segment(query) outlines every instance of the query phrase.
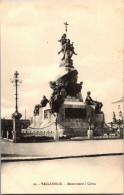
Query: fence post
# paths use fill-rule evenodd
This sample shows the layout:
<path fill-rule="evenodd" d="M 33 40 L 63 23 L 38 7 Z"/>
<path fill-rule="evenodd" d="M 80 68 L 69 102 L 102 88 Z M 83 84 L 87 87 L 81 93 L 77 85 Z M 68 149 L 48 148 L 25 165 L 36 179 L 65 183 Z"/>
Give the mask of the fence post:
<path fill-rule="evenodd" d="M 7 140 L 9 137 L 9 133 L 7 129 Z"/>
<path fill-rule="evenodd" d="M 57 116 L 56 119 L 56 123 L 55 121 L 56 126 L 55 139 L 55 141 L 58 141 L 59 139 L 58 133 L 57 122 Z"/>
<path fill-rule="evenodd" d="M 93 130 L 91 130 L 91 120 L 90 117 L 88 121 L 89 123 L 89 128 L 87 132 L 88 134 L 88 139 L 91 139 L 92 141 L 93 137 Z"/>
<path fill-rule="evenodd" d="M 120 136 L 120 138 L 123 138 L 123 134 L 121 130 L 121 126 L 120 128 L 121 124 L 121 120 L 119 118 L 118 127 L 118 132 Z"/>
<path fill-rule="evenodd" d="M 4 136 L 4 130 L 1 130 L 1 138 L 5 137 Z"/>

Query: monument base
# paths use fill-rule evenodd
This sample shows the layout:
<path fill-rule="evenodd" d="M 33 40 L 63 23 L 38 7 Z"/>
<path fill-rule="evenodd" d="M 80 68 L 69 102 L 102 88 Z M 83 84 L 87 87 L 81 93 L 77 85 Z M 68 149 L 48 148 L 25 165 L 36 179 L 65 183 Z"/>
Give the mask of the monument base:
<path fill-rule="evenodd" d="M 51 114 L 49 104 L 45 107 L 41 107 L 39 110 L 39 115 L 34 117 L 34 121 L 26 131 L 27 133 L 32 135 L 36 137 L 37 136 L 41 136 L 53 137 L 54 140 L 65 139 L 70 139 L 76 137 L 87 137 L 87 132 L 88 134 L 88 139 L 93 139 L 93 135 L 95 135 L 100 132 L 97 132 L 97 128 L 101 133 L 101 129 L 108 128 L 105 125 L 104 119 L 104 115 L 103 113 L 97 114 L 95 114 L 95 108 L 92 106 L 85 104 L 83 101 L 81 94 L 79 93 L 76 97 L 72 96 L 66 96 L 63 103 L 61 105 L 58 113 L 54 114 Z M 92 130 L 89 129 L 89 119 L 91 119 L 91 125 L 90 125 Z"/>

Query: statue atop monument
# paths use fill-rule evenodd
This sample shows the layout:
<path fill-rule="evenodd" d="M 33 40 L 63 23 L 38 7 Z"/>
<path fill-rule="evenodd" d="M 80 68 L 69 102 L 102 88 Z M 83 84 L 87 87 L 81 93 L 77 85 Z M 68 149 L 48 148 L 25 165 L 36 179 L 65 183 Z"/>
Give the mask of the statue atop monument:
<path fill-rule="evenodd" d="M 61 39 L 57 41 L 60 42 L 61 42 L 62 46 L 66 43 L 67 39 L 66 38 L 66 34 L 64 33 L 61 38 Z"/>
<path fill-rule="evenodd" d="M 69 67 L 73 66 L 73 60 L 71 59 L 74 53 L 74 55 L 77 55 L 77 53 L 75 53 L 74 49 L 73 42 L 71 43 L 70 39 L 67 39 L 67 35 L 68 34 L 64 33 L 61 38 L 61 39 L 57 41 L 60 42 L 62 47 L 61 46 L 61 50 L 57 53 L 60 54 L 62 51 L 63 55 L 63 56 L 61 60 L 62 60 L 62 65 L 67 66 L 65 67 Z M 67 33 L 67 25 L 70 25 L 66 23 L 68 22 L 64 23 L 64 25 L 66 25 L 65 30 Z"/>
<path fill-rule="evenodd" d="M 57 41 L 61 43 L 61 49 L 58 53 L 59 55 L 62 51 L 63 55 L 63 56 L 61 60 L 60 69 L 61 74 L 59 76 L 56 80 L 48 82 L 50 87 L 53 91 L 51 95 L 49 100 L 44 96 L 40 104 L 35 105 L 34 112 L 34 116 L 39 115 L 39 110 L 41 107 L 45 107 L 49 101 L 50 108 L 51 108 L 51 112 L 52 114 L 57 113 L 59 113 L 59 109 L 64 102 L 67 97 L 68 96 L 72 96 L 76 98 L 79 97 L 79 101 L 83 101 L 81 93 L 82 87 L 83 82 L 77 83 L 78 77 L 78 72 L 73 66 L 73 60 L 71 59 L 73 55 L 77 55 L 75 52 L 73 44 L 67 37 L 67 26 L 70 25 L 66 22 L 65 24 L 64 22 L 65 28 L 65 32 L 62 36 L 60 40 Z"/>

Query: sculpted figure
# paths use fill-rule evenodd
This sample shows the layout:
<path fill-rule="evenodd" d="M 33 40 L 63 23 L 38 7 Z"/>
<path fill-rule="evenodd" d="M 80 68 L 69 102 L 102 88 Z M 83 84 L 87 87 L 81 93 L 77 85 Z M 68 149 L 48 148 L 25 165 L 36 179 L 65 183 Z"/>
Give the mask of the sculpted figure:
<path fill-rule="evenodd" d="M 71 45 L 70 40 L 71 39 L 67 39 L 66 43 L 62 45 L 62 49 L 58 52 L 59 55 L 62 51 L 63 52 L 63 56 L 62 60 L 66 60 L 64 61 L 68 63 L 69 61 L 70 63 L 73 54 L 76 55 L 77 55 L 74 50 L 73 43 Z"/>
<path fill-rule="evenodd" d="M 66 44 L 66 42 L 63 46 L 62 44 L 62 49 L 57 53 L 60 54 L 62 52 L 64 54 L 62 60 L 65 58 Z"/>
<path fill-rule="evenodd" d="M 81 92 L 83 83 L 81 80 L 79 87 L 79 92 Z"/>
<path fill-rule="evenodd" d="M 73 53 L 75 55 L 77 55 L 77 53 L 75 53 L 73 45 L 73 41 L 71 45 L 70 43 L 70 48 L 71 54 L 70 54 L 72 58 Z"/>
<path fill-rule="evenodd" d="M 54 92 L 52 93 L 56 94 L 60 94 L 61 88 L 65 85 L 61 83 L 59 85 L 55 84 L 57 83 L 55 82 L 50 81 L 49 84 L 51 88 L 52 88 Z"/>
<path fill-rule="evenodd" d="M 42 107 L 45 107 L 48 102 L 49 102 L 47 98 L 45 97 L 47 96 L 43 96 L 43 100 L 42 98 L 40 106 Z"/>
<path fill-rule="evenodd" d="M 50 101 L 51 112 L 54 113 L 59 111 L 59 108 L 63 102 L 64 101 L 62 95 L 60 94 L 52 94 Z"/>
<path fill-rule="evenodd" d="M 39 115 L 39 111 L 40 105 L 38 103 L 36 106 L 35 104 L 34 113 L 35 117 L 37 115 Z"/>
<path fill-rule="evenodd" d="M 45 107 L 48 102 L 49 102 L 47 98 L 45 97 L 47 96 L 43 96 L 43 99 L 42 99 L 40 104 L 35 105 L 34 112 L 35 117 L 37 115 L 39 115 L 39 108 L 41 107 Z"/>
<path fill-rule="evenodd" d="M 116 122 L 116 116 L 114 111 L 113 114 L 113 122 Z"/>
<path fill-rule="evenodd" d="M 67 39 L 66 38 L 66 34 L 63 34 L 60 40 L 57 41 L 60 42 L 61 42 L 62 46 L 66 43 Z"/>
<path fill-rule="evenodd" d="M 100 113 L 101 111 L 101 109 L 103 105 L 101 102 L 99 102 L 92 100 L 91 96 L 89 95 L 91 94 L 89 90 L 87 93 L 86 101 L 85 99 L 85 101 L 87 105 L 95 105 L 95 113 Z"/>

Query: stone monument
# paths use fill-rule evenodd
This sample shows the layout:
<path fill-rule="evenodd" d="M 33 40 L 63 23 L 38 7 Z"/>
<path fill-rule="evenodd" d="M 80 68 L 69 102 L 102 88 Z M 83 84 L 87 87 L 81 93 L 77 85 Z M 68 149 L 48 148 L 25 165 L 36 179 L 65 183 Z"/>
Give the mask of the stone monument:
<path fill-rule="evenodd" d="M 44 107 L 37 105 L 37 114 L 34 114 L 34 121 L 29 128 L 30 130 L 41 129 L 41 131 L 56 131 L 56 125 L 52 126 L 43 129 L 44 125 L 52 124 L 52 122 L 57 122 L 57 128 L 58 126 L 57 132 L 60 137 L 64 136 L 68 138 L 78 137 L 82 137 L 87 136 L 88 129 L 93 136 L 92 130 L 107 128 L 104 119 L 104 113 L 100 111 L 102 107 L 102 103 L 93 101 L 89 92 L 85 102 L 84 103 L 83 98 L 81 92 L 83 85 L 82 81 L 78 82 L 78 71 L 75 69 L 73 61 L 73 55 L 78 55 L 75 51 L 74 45 L 71 41 L 67 36 L 67 22 L 63 24 L 65 24 L 65 32 L 62 36 L 58 42 L 60 42 L 61 48 L 57 55 L 63 54 L 59 66 L 59 73 L 58 78 L 53 81 L 50 81 L 49 84 L 53 91 L 49 100 Z M 90 121 L 90 129 L 89 128 L 89 119 Z M 47 118 L 45 117 L 47 112 Z M 93 137 L 92 135 L 88 138 Z"/>

